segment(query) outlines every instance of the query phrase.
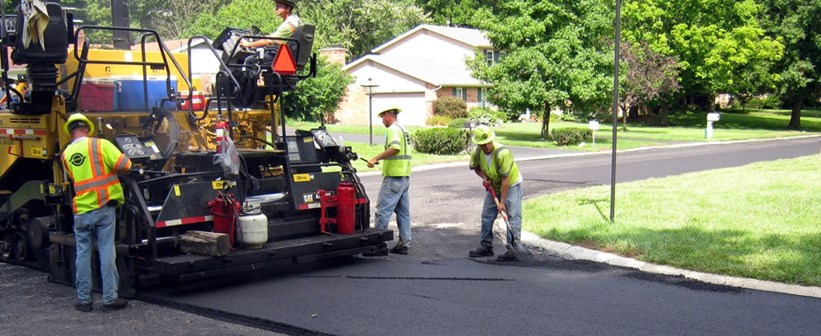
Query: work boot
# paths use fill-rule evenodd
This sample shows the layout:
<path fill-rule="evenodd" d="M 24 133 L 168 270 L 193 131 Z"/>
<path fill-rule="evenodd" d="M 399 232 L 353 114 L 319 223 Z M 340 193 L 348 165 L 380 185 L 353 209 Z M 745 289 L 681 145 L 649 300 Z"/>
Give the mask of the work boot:
<path fill-rule="evenodd" d="M 102 308 L 104 312 L 119 310 L 126 307 L 128 305 L 128 301 L 125 300 L 120 298 L 116 298 L 114 302 L 107 304 L 103 304 Z"/>
<path fill-rule="evenodd" d="M 397 244 L 392 248 L 390 249 L 390 253 L 405 255 L 407 255 L 409 252 L 409 248 L 405 245 L 401 244 Z"/>
<path fill-rule="evenodd" d="M 470 257 L 480 257 L 493 256 L 494 254 L 492 247 L 487 247 L 481 246 L 478 248 L 470 251 L 469 254 Z"/>
<path fill-rule="evenodd" d="M 84 303 L 76 302 L 74 305 L 75 310 L 77 310 L 83 312 L 91 312 L 93 309 L 92 303 L 90 302 Z"/>
<path fill-rule="evenodd" d="M 514 261 L 518 261 L 518 258 L 510 251 L 506 251 L 504 254 L 497 257 L 497 261 L 506 262 Z"/>

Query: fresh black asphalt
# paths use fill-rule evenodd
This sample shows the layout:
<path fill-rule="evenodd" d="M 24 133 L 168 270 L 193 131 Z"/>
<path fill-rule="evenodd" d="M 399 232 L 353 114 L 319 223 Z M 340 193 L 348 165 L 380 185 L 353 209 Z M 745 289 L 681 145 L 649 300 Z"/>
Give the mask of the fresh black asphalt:
<path fill-rule="evenodd" d="M 410 255 L 368 259 L 355 257 L 314 269 L 305 268 L 282 274 L 169 287 L 143 292 L 144 299 L 218 318 L 292 334 L 393 335 L 489 335 L 494 334 L 549 335 L 816 335 L 821 328 L 820 299 L 710 285 L 682 278 L 643 273 L 638 271 L 580 261 L 566 261 L 543 255 L 534 263 L 511 265 L 459 257 L 475 244 L 478 193 L 467 195 L 476 178 L 463 168 L 414 173 L 412 206 L 415 226 L 420 223 Z M 821 147 L 818 137 L 800 140 L 759 142 L 625 153 L 619 155 L 619 182 L 741 165 L 751 162 L 818 154 Z M 609 184 L 609 156 L 598 154 L 576 158 L 522 161 L 529 195 L 542 194 L 575 186 Z M 370 193 L 378 186 L 378 175 L 363 179 Z M 468 223 L 444 228 L 434 225 L 443 221 Z M 450 198 L 439 198 L 440 192 Z M 472 225 L 472 231 L 463 229 Z"/>
<path fill-rule="evenodd" d="M 244 317 L 256 326 L 291 334 L 385 335 L 785 335 L 816 335 L 821 326 L 818 314 L 821 309 L 821 300 L 704 284 L 680 278 L 645 274 L 634 270 L 552 258 L 529 264 L 524 267 L 465 259 L 456 259 L 419 262 L 396 259 L 351 258 L 332 266 L 266 278 L 205 286 L 201 289 L 180 290 L 167 288 L 143 294 L 147 299 L 219 318 L 221 312 Z"/>

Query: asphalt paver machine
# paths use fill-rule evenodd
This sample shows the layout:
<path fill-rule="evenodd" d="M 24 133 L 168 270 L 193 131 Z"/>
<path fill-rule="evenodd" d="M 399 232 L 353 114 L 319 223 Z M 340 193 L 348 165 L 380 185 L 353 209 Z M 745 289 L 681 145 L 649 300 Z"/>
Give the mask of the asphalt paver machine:
<path fill-rule="evenodd" d="M 283 71 L 245 64 L 244 59 L 253 54 L 227 42 L 254 37 L 231 29 L 208 46 L 219 63 L 215 93 L 201 110 L 176 108 L 179 98 L 175 80 L 191 94 L 190 64 L 196 62 L 188 54 L 189 71 L 185 72 L 154 30 L 91 26 L 73 27 L 71 16 L 58 3 L 46 2 L 47 19 L 38 21 L 43 30 L 38 30 L 22 12 L 2 18 L 2 77 L 5 94 L 0 115 L 0 261 L 22 264 L 48 271 L 52 282 L 73 285 L 75 252 L 71 203 L 73 188 L 60 162 L 60 154 L 71 139 L 61 130 L 70 113 L 81 111 L 96 124 L 94 136 L 108 139 L 132 160 L 135 169 L 119 177 L 126 194 L 125 206 L 117 210 L 116 246 L 121 295 L 133 296 L 141 287 L 282 268 L 292 264 L 354 255 L 365 252 L 384 252 L 394 232 L 370 227 L 370 201 L 351 163 L 359 158 L 349 147 L 341 146 L 323 127 L 286 134 L 284 102 L 301 80 L 316 74 L 316 56 L 310 53 L 314 28 L 308 24 L 290 39 L 281 40 L 277 61 Z M 143 90 L 136 95 L 145 102 L 142 109 L 81 110 L 82 90 L 89 89 L 86 69 L 93 66 L 134 68 Z M 140 37 L 141 49 L 119 59 L 94 60 L 87 38 L 92 30 L 105 31 L 123 30 Z M 183 248 L 184 237 L 193 232 L 206 232 L 229 236 L 230 249 L 217 254 L 195 253 Z M 165 94 L 158 100 L 149 99 L 149 76 L 158 74 Z M 12 80 L 9 76 L 9 61 L 25 66 L 25 73 Z M 247 214 L 263 225 L 242 227 L 242 220 Z M 152 59 L 146 49 L 147 42 L 161 46 Z"/>

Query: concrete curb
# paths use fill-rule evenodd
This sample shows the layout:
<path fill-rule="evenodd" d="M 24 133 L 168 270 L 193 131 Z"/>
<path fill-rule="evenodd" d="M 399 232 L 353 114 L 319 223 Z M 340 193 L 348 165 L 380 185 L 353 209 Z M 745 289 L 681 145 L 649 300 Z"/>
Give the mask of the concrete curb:
<path fill-rule="evenodd" d="M 662 265 L 654 264 L 610 253 L 594 250 L 559 242 L 542 239 L 533 233 L 522 231 L 522 241 L 528 245 L 540 248 L 551 254 L 567 260 L 587 260 L 616 266 L 636 269 L 644 272 L 674 276 L 680 276 L 702 282 L 733 287 L 787 294 L 817 298 L 821 298 L 821 287 L 794 285 L 762 280 L 721 275 L 693 271 Z"/>

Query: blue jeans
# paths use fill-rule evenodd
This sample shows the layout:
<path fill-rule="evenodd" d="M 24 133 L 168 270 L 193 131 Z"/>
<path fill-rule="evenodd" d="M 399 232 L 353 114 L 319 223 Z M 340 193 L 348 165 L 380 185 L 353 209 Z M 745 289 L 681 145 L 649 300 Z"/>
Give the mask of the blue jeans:
<path fill-rule="evenodd" d="M 521 205 L 523 192 L 520 184 L 510 187 L 508 193 L 505 205 L 508 216 L 508 220 L 513 232 L 506 228 L 508 241 L 511 241 L 511 234 L 515 235 L 516 241 L 520 240 L 521 236 L 522 210 Z M 492 248 L 492 242 L 493 238 L 492 229 L 493 224 L 498 214 L 498 210 L 494 201 L 493 197 L 490 192 L 486 192 L 481 217 L 482 224 L 481 233 L 481 246 L 484 247 Z"/>
<path fill-rule="evenodd" d="M 409 189 L 410 184 L 409 177 L 384 177 L 380 190 L 376 207 L 375 224 L 378 229 L 387 229 L 392 213 L 396 212 L 397 218 L 397 225 L 399 229 L 399 240 L 398 244 L 409 246 L 412 239 L 411 234 L 410 208 Z"/>
<path fill-rule="evenodd" d="M 92 281 L 91 258 L 93 254 L 92 238 L 96 239 L 100 260 L 103 289 L 103 298 L 104 304 L 112 304 L 117 298 L 119 277 L 116 265 L 115 236 L 115 208 L 107 205 L 101 208 L 85 213 L 74 216 L 74 228 L 76 243 L 76 278 L 75 283 L 78 303 L 88 303 L 92 301 L 91 293 Z"/>

